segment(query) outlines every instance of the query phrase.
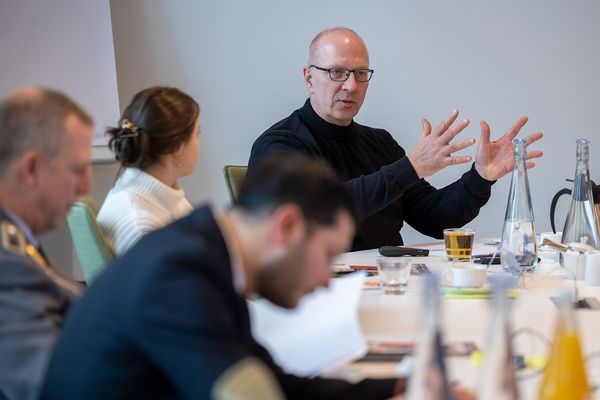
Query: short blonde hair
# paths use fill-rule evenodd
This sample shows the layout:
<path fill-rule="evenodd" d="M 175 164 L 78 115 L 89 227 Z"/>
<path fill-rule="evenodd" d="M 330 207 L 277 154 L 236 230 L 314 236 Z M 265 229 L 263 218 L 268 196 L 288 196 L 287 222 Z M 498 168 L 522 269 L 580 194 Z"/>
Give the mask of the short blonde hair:
<path fill-rule="evenodd" d="M 68 116 L 73 114 L 87 125 L 93 125 L 93 121 L 90 115 L 74 101 L 61 92 L 44 88 L 33 88 L 20 91 L 0 102 L 0 176 L 4 176 L 11 163 L 26 151 L 34 149 L 40 151 L 42 157 L 51 160 L 57 155 L 65 135 L 65 122 Z"/>

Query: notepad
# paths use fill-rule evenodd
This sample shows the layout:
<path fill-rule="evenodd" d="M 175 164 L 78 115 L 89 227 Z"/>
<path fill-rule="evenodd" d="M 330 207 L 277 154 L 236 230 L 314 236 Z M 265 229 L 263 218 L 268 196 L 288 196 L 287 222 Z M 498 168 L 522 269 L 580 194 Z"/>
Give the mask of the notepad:
<path fill-rule="evenodd" d="M 450 299 L 486 299 L 490 298 L 492 294 L 492 290 L 488 287 L 482 288 L 445 288 L 444 293 L 445 298 Z M 518 294 L 516 290 L 510 289 L 507 294 L 509 298 L 513 299 L 517 297 Z"/>

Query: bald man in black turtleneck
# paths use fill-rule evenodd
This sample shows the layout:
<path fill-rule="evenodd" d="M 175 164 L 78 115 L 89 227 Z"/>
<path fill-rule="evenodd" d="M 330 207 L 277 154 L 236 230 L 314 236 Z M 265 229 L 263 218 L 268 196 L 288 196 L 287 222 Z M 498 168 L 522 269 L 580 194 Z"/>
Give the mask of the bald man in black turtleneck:
<path fill-rule="evenodd" d="M 490 128 L 486 122 L 481 121 L 481 137 L 474 164 L 460 179 L 438 190 L 423 179 L 448 166 L 471 162 L 471 156 L 453 156 L 453 154 L 474 144 L 474 139 L 452 141 L 469 123 L 468 118 L 455 123 L 459 113 L 456 109 L 434 130 L 427 119 L 423 119 L 423 130 L 415 147 L 407 154 L 386 130 L 363 126 L 353 120 L 360 110 L 373 72 L 369 67 L 368 51 L 362 39 L 352 30 L 345 28 L 332 28 L 320 32 L 310 44 L 308 65 L 304 67 L 304 81 L 310 95 L 304 106 L 270 128 L 259 137 L 253 145 L 249 162 L 250 170 L 259 159 L 274 153 L 300 153 L 316 158 L 327 160 L 339 175 L 351 188 L 360 220 L 360 225 L 353 243 L 353 250 L 369 249 L 385 245 L 403 245 L 400 229 L 405 221 L 421 233 L 440 239 L 444 228 L 463 226 L 477 216 L 481 207 L 489 200 L 492 183 L 513 170 L 513 140 L 527 121 L 527 117 L 521 117 L 498 141 L 490 142 Z M 543 137 L 540 131 L 526 138 L 528 145 Z M 542 151 L 529 151 L 528 159 L 542 157 Z M 530 168 L 535 164 L 529 160 L 526 165 Z"/>

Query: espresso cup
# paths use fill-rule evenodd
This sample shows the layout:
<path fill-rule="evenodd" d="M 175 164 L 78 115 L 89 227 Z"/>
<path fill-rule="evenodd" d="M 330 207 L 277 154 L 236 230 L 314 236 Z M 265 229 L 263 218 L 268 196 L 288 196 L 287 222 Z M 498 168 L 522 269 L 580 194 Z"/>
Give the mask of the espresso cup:
<path fill-rule="evenodd" d="M 449 261 L 464 260 L 470 260 L 475 232 L 473 229 L 463 228 L 450 228 L 443 230 L 444 240 L 447 257 Z"/>
<path fill-rule="evenodd" d="M 561 243 L 562 236 L 562 232 L 558 232 L 554 233 L 555 232 L 544 232 L 540 233 L 540 238 L 539 245 L 541 246 L 543 239 L 547 239 L 553 241 L 557 243 Z"/>
<path fill-rule="evenodd" d="M 547 239 L 557 243 L 561 243 L 562 232 L 541 232 L 539 238 L 540 238 L 539 243 L 538 251 L 538 255 L 542 260 L 546 261 L 555 262 L 559 262 L 559 251 L 553 248 L 546 246 L 542 246 L 543 240 Z"/>
<path fill-rule="evenodd" d="M 487 271 L 486 266 L 468 262 L 455 262 L 452 267 L 444 271 L 443 276 L 443 281 L 446 285 L 461 288 L 480 288 L 486 283 Z"/>

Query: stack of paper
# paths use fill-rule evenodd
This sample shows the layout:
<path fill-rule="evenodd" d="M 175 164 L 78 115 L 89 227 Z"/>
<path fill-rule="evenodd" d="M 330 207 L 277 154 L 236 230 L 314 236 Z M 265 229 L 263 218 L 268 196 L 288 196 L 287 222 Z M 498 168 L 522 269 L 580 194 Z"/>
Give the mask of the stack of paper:
<path fill-rule="evenodd" d="M 296 309 L 292 310 L 283 309 L 263 299 L 254 302 L 249 306 L 253 334 L 257 341 L 267 348 L 277 363 L 286 371 L 301 376 L 312 376 L 355 358 L 363 356 L 366 352 L 367 346 L 359 325 L 357 309 L 365 274 L 360 271 L 344 277 L 332 280 L 329 289 L 320 289 L 305 297 Z"/>

